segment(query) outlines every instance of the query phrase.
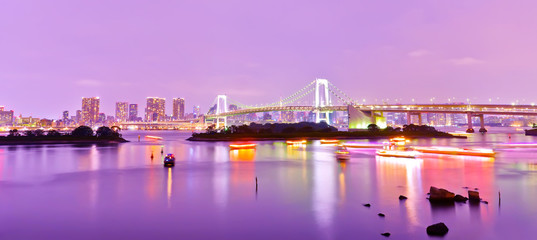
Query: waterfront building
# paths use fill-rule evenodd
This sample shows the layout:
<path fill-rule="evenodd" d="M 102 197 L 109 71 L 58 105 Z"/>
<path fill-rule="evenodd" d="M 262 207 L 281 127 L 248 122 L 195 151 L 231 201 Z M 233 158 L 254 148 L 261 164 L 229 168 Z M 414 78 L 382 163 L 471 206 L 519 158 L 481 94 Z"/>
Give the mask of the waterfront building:
<path fill-rule="evenodd" d="M 194 106 L 193 108 L 193 112 L 194 118 L 196 118 L 200 117 L 200 112 L 201 114 L 200 110 L 200 106 L 198 105 L 199 106 Z"/>
<path fill-rule="evenodd" d="M 88 98 L 82 98 L 82 105 L 81 120 L 81 124 L 86 125 L 92 126 L 93 125 L 97 122 L 99 115 L 99 109 L 100 101 L 99 97 L 90 97 Z"/>
<path fill-rule="evenodd" d="M 13 118 L 14 112 L 12 111 L 5 111 L 3 107 L 2 106 L 2 110 L 0 112 L 0 126 L 9 126 L 13 125 Z"/>
<path fill-rule="evenodd" d="M 106 121 L 106 117 L 105 113 L 100 113 L 98 114 L 98 118 L 97 122 L 100 123 L 105 123 Z"/>
<path fill-rule="evenodd" d="M 152 97 L 148 97 L 147 99 L 147 103 L 145 111 L 146 113 L 146 118 L 145 116 L 146 121 L 150 122 L 153 121 L 164 121 L 165 119 L 165 98 Z"/>
<path fill-rule="evenodd" d="M 184 119 L 185 111 L 185 102 L 184 98 L 173 98 L 173 107 L 172 116 L 173 120 L 177 120 Z"/>
<path fill-rule="evenodd" d="M 290 111 L 282 111 L 281 114 L 281 121 L 284 122 L 291 123 L 295 121 L 295 119 L 294 112 Z"/>
<path fill-rule="evenodd" d="M 138 117 L 138 104 L 130 104 L 129 107 L 129 121 L 136 121 Z"/>
<path fill-rule="evenodd" d="M 82 119 L 82 111 L 80 110 L 76 110 L 75 120 L 76 124 L 79 124 L 80 126 Z"/>
<path fill-rule="evenodd" d="M 62 118 L 65 122 L 66 121 L 69 119 L 69 111 L 63 111 Z"/>
<path fill-rule="evenodd" d="M 129 106 L 128 102 L 116 102 L 115 116 L 115 120 L 119 122 L 123 122 L 127 121 L 128 115 L 128 108 Z"/>

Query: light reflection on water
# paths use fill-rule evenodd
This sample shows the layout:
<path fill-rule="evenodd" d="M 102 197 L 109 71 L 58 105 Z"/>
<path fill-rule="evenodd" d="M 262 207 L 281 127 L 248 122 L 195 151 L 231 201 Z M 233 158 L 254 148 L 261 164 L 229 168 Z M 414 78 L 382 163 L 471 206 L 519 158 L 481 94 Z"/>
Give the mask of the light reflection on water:
<path fill-rule="evenodd" d="M 320 144 L 317 140 L 302 146 L 289 146 L 282 142 L 258 142 L 256 149 L 229 150 L 228 143 L 209 143 L 187 142 L 183 133 L 163 131 L 149 134 L 163 137 L 162 141 L 143 139 L 145 132 L 124 132 L 125 136 L 134 142 L 122 144 L 79 146 L 0 146 L 0 238 L 5 239 L 47 239 L 70 238 L 82 239 L 125 238 L 142 239 L 149 238 L 176 239 L 180 236 L 191 239 L 270 239 L 285 238 L 334 239 L 379 238 L 381 232 L 391 232 L 393 238 L 427 239 L 424 227 L 441 220 L 451 228 L 445 239 L 500 239 L 508 236 L 523 237 L 522 233 L 536 234 L 537 230 L 531 227 L 537 219 L 537 166 L 537 149 L 500 149 L 496 158 L 432 155 L 426 155 L 418 159 L 405 159 L 377 157 L 371 149 L 351 149 L 351 161 L 337 162 L 334 156 L 335 146 Z M 421 139 L 411 141 L 415 145 L 442 145 L 491 147 L 496 143 L 533 141 L 533 137 L 504 133 L 487 135 L 474 134 L 468 139 Z M 456 193 L 466 195 L 464 187 L 479 188 L 480 196 L 490 204 L 456 204 L 452 206 L 431 206 L 425 197 L 431 185 L 448 189 Z M 161 160 L 168 153 L 176 154 L 176 167 L 164 168 Z M 397 199 L 400 194 L 409 198 L 403 202 Z M 386 219 L 377 216 L 378 212 L 386 213 Z M 259 189 L 254 188 L 256 176 L 259 181 Z M 371 208 L 362 207 L 362 203 L 371 203 Z M 500 206 L 498 194 L 501 190 L 502 201 Z M 137 134 L 142 135 L 142 141 L 137 141 Z M 27 225 L 33 226 L 29 232 Z"/>

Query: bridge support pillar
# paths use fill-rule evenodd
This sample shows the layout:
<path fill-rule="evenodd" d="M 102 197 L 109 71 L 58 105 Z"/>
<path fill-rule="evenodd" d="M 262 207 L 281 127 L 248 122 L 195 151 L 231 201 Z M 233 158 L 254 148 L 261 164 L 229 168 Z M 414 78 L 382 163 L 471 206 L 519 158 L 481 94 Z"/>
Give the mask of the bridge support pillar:
<path fill-rule="evenodd" d="M 468 133 L 474 133 L 473 125 L 472 120 L 472 113 L 468 112 L 470 113 L 467 113 L 467 117 L 468 127 L 466 131 Z"/>
<path fill-rule="evenodd" d="M 410 125 L 411 123 L 411 116 L 412 116 L 410 112 L 407 112 L 406 116 L 407 118 L 407 125 Z"/>
<path fill-rule="evenodd" d="M 480 127 L 479 132 L 483 133 L 487 132 L 487 129 L 485 128 L 484 121 L 484 115 L 482 114 L 479 115 L 480 123 Z"/>
<path fill-rule="evenodd" d="M 420 113 L 418 113 L 418 117 L 419 125 L 422 125 L 422 114 Z"/>

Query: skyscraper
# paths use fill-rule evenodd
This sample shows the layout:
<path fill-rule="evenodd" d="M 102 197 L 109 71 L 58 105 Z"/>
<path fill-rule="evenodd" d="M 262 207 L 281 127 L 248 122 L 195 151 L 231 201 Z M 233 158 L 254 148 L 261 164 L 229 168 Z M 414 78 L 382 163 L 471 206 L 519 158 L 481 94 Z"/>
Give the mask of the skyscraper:
<path fill-rule="evenodd" d="M 194 116 L 194 118 L 198 118 L 200 115 L 200 106 L 198 105 L 199 106 L 194 106 L 193 110 Z"/>
<path fill-rule="evenodd" d="M 138 117 L 138 105 L 136 104 L 130 104 L 129 107 L 129 121 L 136 121 Z"/>
<path fill-rule="evenodd" d="M 172 115 L 174 120 L 184 119 L 184 110 L 185 100 L 182 98 L 173 98 L 173 111 Z"/>
<path fill-rule="evenodd" d="M 77 124 L 81 124 L 82 118 L 82 111 L 80 110 L 76 110 L 76 115 L 75 119 Z"/>
<path fill-rule="evenodd" d="M 118 121 L 122 122 L 127 121 L 128 115 L 128 102 L 116 102 L 116 114 L 115 112 L 116 121 Z"/>
<path fill-rule="evenodd" d="M 5 125 L 10 126 L 13 124 L 13 120 L 14 112 L 12 111 L 4 111 L 3 107 L 1 111 L 0 109 L 0 126 L 1 126 Z"/>
<path fill-rule="evenodd" d="M 69 119 L 69 111 L 64 111 L 62 116 L 64 117 L 62 119 L 65 121 Z"/>
<path fill-rule="evenodd" d="M 152 97 L 148 97 L 147 99 L 147 103 L 145 111 L 146 113 L 146 121 L 164 121 L 165 119 L 165 98 Z"/>
<path fill-rule="evenodd" d="M 92 97 L 88 98 L 82 98 L 82 124 L 87 125 L 93 125 L 97 122 L 99 113 L 99 109 L 100 101 L 99 97 Z"/>

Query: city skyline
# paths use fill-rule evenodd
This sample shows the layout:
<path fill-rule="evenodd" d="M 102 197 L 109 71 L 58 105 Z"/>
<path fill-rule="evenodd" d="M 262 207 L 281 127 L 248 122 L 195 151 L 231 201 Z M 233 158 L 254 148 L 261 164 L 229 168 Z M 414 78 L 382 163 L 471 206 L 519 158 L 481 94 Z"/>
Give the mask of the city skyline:
<path fill-rule="evenodd" d="M 0 25 L 3 37 L 0 41 L 0 79 L 5 89 L 20 89 L 23 82 L 26 95 L 11 91 L 0 95 L 0 104 L 14 110 L 16 115 L 56 118 L 65 110 L 77 110 L 80 96 L 101 96 L 103 113 L 112 114 L 116 100 L 143 105 L 143 96 L 158 96 L 171 99 L 179 94 L 187 100 L 186 110 L 198 105 L 207 109 L 217 94 L 227 94 L 242 102 L 252 104 L 271 102 L 301 87 L 304 82 L 316 78 L 327 78 L 357 99 L 378 100 L 396 97 L 407 103 L 412 99 L 423 103 L 434 97 L 441 103 L 451 97 L 485 103 L 492 99 L 507 104 L 518 100 L 523 103 L 537 102 L 529 86 L 537 74 L 532 64 L 537 58 L 531 53 L 537 49 L 533 43 L 537 36 L 531 28 L 537 19 L 531 11 L 537 4 L 531 1 L 523 1 L 519 4 L 484 1 L 432 3 L 425 1 L 409 1 L 387 5 L 379 2 L 343 2 L 339 4 L 275 1 L 268 3 L 219 2 L 163 3 L 129 5 L 130 11 L 123 11 L 125 3 L 107 3 L 104 9 L 101 2 L 49 5 L 38 1 L 20 2 L 5 2 L 0 10 L 0 22 L 17 23 Z M 26 100 L 27 95 L 47 100 L 38 105 Z M 51 95 L 54 90 L 62 88 L 71 90 Z"/>

